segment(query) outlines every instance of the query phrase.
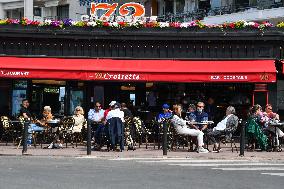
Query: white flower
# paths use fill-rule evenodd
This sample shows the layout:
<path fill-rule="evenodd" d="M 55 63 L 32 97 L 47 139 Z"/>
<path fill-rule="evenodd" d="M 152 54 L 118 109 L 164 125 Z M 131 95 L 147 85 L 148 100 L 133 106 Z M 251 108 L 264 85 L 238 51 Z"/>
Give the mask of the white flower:
<path fill-rule="evenodd" d="M 244 22 L 244 26 L 254 26 L 255 24 L 255 22 Z"/>
<path fill-rule="evenodd" d="M 77 23 L 77 21 L 71 21 L 72 26 L 75 26 Z"/>
<path fill-rule="evenodd" d="M 180 27 L 183 28 L 188 28 L 190 24 L 186 22 L 182 23 L 181 23 Z"/>
<path fill-rule="evenodd" d="M 169 23 L 167 22 L 161 22 L 159 23 L 161 28 L 168 27 L 169 27 Z"/>
<path fill-rule="evenodd" d="M 115 27 L 119 27 L 119 24 L 116 22 L 112 22 L 111 21 L 110 26 Z"/>
<path fill-rule="evenodd" d="M 95 27 L 97 24 L 97 23 L 93 21 L 91 22 L 87 22 L 87 26 Z"/>
<path fill-rule="evenodd" d="M 44 25 L 50 25 L 52 21 L 53 20 L 46 19 L 48 20 L 44 20 Z"/>

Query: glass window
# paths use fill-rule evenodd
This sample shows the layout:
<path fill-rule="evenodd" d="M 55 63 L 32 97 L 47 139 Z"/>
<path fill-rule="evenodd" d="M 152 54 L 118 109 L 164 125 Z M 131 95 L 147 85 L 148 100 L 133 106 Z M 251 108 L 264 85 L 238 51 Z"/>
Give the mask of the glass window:
<path fill-rule="evenodd" d="M 165 11 L 166 15 L 168 13 L 174 13 L 173 7 L 174 9 L 174 3 L 173 5 L 174 1 L 172 0 L 168 0 L 170 1 L 165 1 Z"/>
<path fill-rule="evenodd" d="M 70 95 L 70 114 L 72 115 L 74 111 L 77 106 L 81 106 L 82 108 L 83 104 L 83 91 L 81 90 L 71 90 Z"/>
<path fill-rule="evenodd" d="M 176 13 L 183 13 L 184 11 L 185 4 L 185 0 L 176 0 Z"/>
<path fill-rule="evenodd" d="M 61 20 L 69 18 L 69 5 L 66 5 L 62 6 L 58 6 L 57 9 L 57 14 L 58 20 Z"/>
<path fill-rule="evenodd" d="M 19 90 L 15 89 L 17 90 L 13 90 L 12 97 L 12 114 L 13 116 L 17 116 L 19 113 L 20 107 L 21 109 L 22 100 L 26 98 L 26 90 Z"/>

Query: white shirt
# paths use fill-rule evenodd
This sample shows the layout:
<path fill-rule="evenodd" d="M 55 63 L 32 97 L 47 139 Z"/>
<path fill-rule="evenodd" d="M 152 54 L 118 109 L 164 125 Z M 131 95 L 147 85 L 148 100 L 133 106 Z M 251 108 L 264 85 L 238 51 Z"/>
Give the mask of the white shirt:
<path fill-rule="evenodd" d="M 186 122 L 186 120 L 184 120 L 178 116 L 176 115 L 174 115 L 171 120 L 171 122 L 172 122 L 174 126 L 178 128 L 179 127 L 184 128 L 182 127 L 186 128 L 187 127 Z"/>
<path fill-rule="evenodd" d="M 96 113 L 95 109 L 90 109 L 88 113 L 88 119 L 93 121 L 97 122 L 101 121 L 102 118 L 104 118 L 104 111 L 105 110 L 101 109 L 97 112 Z"/>
<path fill-rule="evenodd" d="M 120 118 L 122 121 L 123 123 L 124 121 L 124 112 L 122 111 L 118 108 L 115 109 L 110 111 L 109 111 L 106 117 L 107 121 L 108 120 L 114 117 Z"/>
<path fill-rule="evenodd" d="M 229 117 L 233 115 L 234 114 L 230 114 L 227 116 L 221 121 L 216 125 L 217 126 L 213 128 L 213 131 L 219 130 L 217 131 L 222 131 L 226 129 L 226 124 Z"/>

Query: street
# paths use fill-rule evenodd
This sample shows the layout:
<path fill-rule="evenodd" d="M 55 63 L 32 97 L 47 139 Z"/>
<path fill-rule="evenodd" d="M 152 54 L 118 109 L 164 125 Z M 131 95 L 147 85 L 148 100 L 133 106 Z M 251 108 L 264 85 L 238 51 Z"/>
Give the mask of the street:
<path fill-rule="evenodd" d="M 78 188 L 82 189 L 89 188 L 133 188 L 137 189 L 148 188 L 186 188 L 203 189 L 214 188 L 223 189 L 227 188 L 234 189 L 242 188 L 251 189 L 279 189 L 283 187 L 284 181 L 284 162 L 282 161 L 218 160 L 202 160 L 186 158 L 170 158 L 166 159 L 162 158 L 121 158 L 107 159 L 92 157 L 82 157 L 22 156 L 0 156 L 0 189 L 10 189 L 23 188 L 34 189 L 69 188 L 67 189 Z"/>

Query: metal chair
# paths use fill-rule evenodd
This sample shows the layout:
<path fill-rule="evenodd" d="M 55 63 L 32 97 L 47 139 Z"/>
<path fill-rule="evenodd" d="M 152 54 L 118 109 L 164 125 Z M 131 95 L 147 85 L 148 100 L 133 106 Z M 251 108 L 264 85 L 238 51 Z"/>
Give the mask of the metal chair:
<path fill-rule="evenodd" d="M 72 142 L 72 134 L 71 129 L 74 127 L 75 121 L 73 117 L 64 117 L 61 121 L 60 134 L 61 134 L 64 141 L 66 145 L 66 149 L 68 146 L 68 141 Z"/>
<path fill-rule="evenodd" d="M 126 144 L 128 148 L 127 150 L 133 150 L 134 152 L 136 145 L 135 139 L 134 136 L 135 129 L 134 131 L 133 121 L 132 117 L 125 117 L 124 120 L 125 118 L 124 130 L 124 134 L 125 144 Z"/>
<path fill-rule="evenodd" d="M 23 126 L 21 125 L 19 120 L 15 121 L 14 122 L 10 120 L 11 119 L 6 116 L 1 116 L 0 120 L 1 122 L 2 134 L 1 139 L 2 141 L 4 137 L 7 145 L 8 145 L 9 140 L 12 140 L 14 145 L 16 145 L 16 143 L 19 139 L 19 143 L 21 143 L 22 132 Z"/>
<path fill-rule="evenodd" d="M 141 117 L 134 117 L 133 119 L 133 123 L 135 131 L 135 141 L 137 141 L 140 149 L 140 146 L 143 142 L 144 140 L 146 145 L 146 150 L 148 147 L 148 138 L 151 133 L 150 134 L 149 130 L 144 123 L 140 118 Z"/>

